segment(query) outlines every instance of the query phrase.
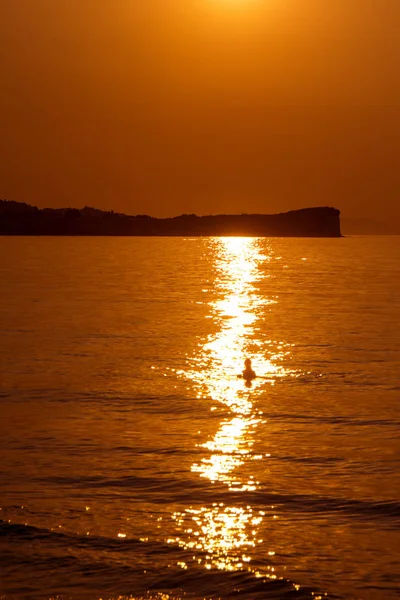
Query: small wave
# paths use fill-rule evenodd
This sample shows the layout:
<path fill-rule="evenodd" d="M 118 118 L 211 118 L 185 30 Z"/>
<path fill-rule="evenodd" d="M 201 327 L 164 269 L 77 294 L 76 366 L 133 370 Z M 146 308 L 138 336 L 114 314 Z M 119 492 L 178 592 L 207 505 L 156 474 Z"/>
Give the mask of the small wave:
<path fill-rule="evenodd" d="M 302 457 L 290 455 L 280 455 L 276 454 L 269 457 L 269 461 L 281 461 L 285 462 L 306 464 L 315 465 L 327 466 L 329 464 L 333 464 L 346 461 L 344 458 L 338 457 L 315 457 L 317 456 Z"/>
<path fill-rule="evenodd" d="M 98 598 L 106 594 L 121 598 L 126 594 L 130 598 L 166 593 L 169 598 L 184 596 L 198 598 L 235 597 L 255 600 L 267 597 L 272 599 L 299 600 L 311 599 L 315 593 L 311 588 L 298 586 L 286 578 L 270 578 L 267 574 L 262 575 L 245 568 L 234 571 L 224 571 L 214 568 L 206 569 L 192 558 L 193 551 L 188 552 L 178 546 L 159 542 L 142 542 L 136 539 L 118 540 L 102 537 L 72 535 L 20 524 L 11 524 L 0 520 L 0 543 L 5 540 L 7 550 L 2 564 L 4 589 L 13 598 L 42 598 L 49 594 L 71 598 Z M 30 550 L 34 542 L 39 542 L 41 551 L 37 552 Z M 21 543 L 27 543 L 24 551 L 20 552 Z M 143 545 L 147 548 L 143 554 Z"/>
<path fill-rule="evenodd" d="M 115 479 L 111 479 L 99 476 L 79 477 L 58 476 L 38 479 L 41 483 L 51 483 L 59 485 L 72 486 L 79 489 L 101 488 L 105 489 L 110 488 L 125 488 L 129 491 L 144 492 L 147 496 L 156 493 L 162 494 L 165 503 L 170 496 L 172 500 L 176 500 L 182 495 L 193 495 L 194 492 L 203 492 L 207 496 L 209 488 L 202 480 L 184 480 L 167 477 L 142 477 L 131 475 Z M 221 484 L 221 491 L 224 489 Z"/>
<path fill-rule="evenodd" d="M 254 503 L 260 508 L 268 509 L 271 505 L 279 508 L 297 513 L 316 513 L 322 515 L 326 514 L 335 515 L 342 514 L 347 517 L 366 520 L 379 520 L 382 525 L 382 520 L 393 523 L 397 526 L 400 521 L 400 502 L 396 501 L 367 501 L 327 497 L 323 496 L 305 495 L 266 494 L 255 492 L 253 496 Z"/>
<path fill-rule="evenodd" d="M 277 505 L 283 510 L 301 513 L 330 514 L 342 514 L 352 518 L 372 520 L 385 520 L 388 524 L 400 520 L 400 501 L 377 501 L 357 500 L 349 498 L 339 498 L 315 495 L 301 495 L 269 493 L 262 490 L 243 492 L 238 496 L 234 490 L 227 490 L 224 484 L 216 482 L 212 488 L 212 502 L 248 502 L 261 509 L 273 505 Z M 201 479 L 195 480 L 166 477 L 146 478 L 147 477 L 130 476 L 113 479 L 98 476 L 82 478 L 64 476 L 62 477 L 53 477 L 40 480 L 46 483 L 55 483 L 59 485 L 72 486 L 87 493 L 87 489 L 100 488 L 105 495 L 114 488 L 126 489 L 129 494 L 134 489 L 136 494 L 140 494 L 142 499 L 150 500 L 153 504 L 172 502 L 184 502 L 192 504 L 195 497 L 197 503 L 205 503 L 210 502 L 210 486 Z"/>
<path fill-rule="evenodd" d="M 340 424 L 359 427 L 384 426 L 396 427 L 400 425 L 400 421 L 396 419 L 366 419 L 343 416 L 335 415 L 331 416 L 302 414 L 284 413 L 268 414 L 268 420 L 274 421 L 272 420 L 300 423 L 307 423 L 311 422 L 329 424 L 334 424 L 332 425 Z"/>
<path fill-rule="evenodd" d="M 68 533 L 51 529 L 42 528 L 26 524 L 16 523 L 10 523 L 0 519 L 0 540 L 24 542 L 32 542 L 41 541 L 50 542 L 62 546 L 91 548 L 97 550 L 122 550 L 126 551 L 130 548 L 145 543 L 139 539 L 133 538 L 118 539 L 93 535 L 84 535 Z M 168 551 L 170 545 L 166 544 L 164 550 Z"/>

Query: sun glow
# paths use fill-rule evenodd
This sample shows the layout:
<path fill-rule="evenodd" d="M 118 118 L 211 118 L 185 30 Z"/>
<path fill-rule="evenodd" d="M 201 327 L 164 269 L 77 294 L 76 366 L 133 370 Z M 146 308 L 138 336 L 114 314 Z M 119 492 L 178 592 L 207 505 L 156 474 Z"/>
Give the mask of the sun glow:
<path fill-rule="evenodd" d="M 221 10 L 225 13 L 233 13 L 246 14 L 250 16 L 256 13 L 264 12 L 282 4 L 282 0 L 210 0 L 205 0 L 205 4 L 210 8 L 214 10 L 217 9 Z"/>

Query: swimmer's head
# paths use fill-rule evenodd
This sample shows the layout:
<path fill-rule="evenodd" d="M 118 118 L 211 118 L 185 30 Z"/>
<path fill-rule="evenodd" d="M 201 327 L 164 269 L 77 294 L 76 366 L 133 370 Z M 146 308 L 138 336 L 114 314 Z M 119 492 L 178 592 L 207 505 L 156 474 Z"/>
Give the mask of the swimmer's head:
<path fill-rule="evenodd" d="M 247 368 L 251 367 L 251 359 L 247 358 L 244 363 Z"/>

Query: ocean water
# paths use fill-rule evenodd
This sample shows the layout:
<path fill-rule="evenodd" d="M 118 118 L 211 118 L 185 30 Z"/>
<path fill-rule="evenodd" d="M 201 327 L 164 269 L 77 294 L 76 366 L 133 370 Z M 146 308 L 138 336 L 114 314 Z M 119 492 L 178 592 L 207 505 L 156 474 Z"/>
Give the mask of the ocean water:
<path fill-rule="evenodd" d="M 2 238 L 0 244 L 0 595 L 1 599 L 196 599 L 320 598 L 388 600 L 400 597 L 400 438 L 400 245 L 397 237 L 360 237 L 337 239 L 165 238 Z M 248 385 L 240 376 L 245 358 L 250 358 L 258 377 Z"/>

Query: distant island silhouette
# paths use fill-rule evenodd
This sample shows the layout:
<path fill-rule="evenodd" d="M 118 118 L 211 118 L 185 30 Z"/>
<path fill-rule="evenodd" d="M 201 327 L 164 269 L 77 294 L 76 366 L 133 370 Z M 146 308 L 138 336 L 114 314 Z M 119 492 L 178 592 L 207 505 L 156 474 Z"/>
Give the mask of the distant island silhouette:
<path fill-rule="evenodd" d="M 65 235 L 88 236 L 92 235 L 103 236 L 219 236 L 302 237 L 341 237 L 340 218 L 340 210 L 330 207 L 306 208 L 273 215 L 263 214 L 228 214 L 201 216 L 193 214 L 184 214 L 171 218 L 157 218 L 142 214 L 134 216 L 88 207 L 81 209 L 72 208 L 58 209 L 46 208 L 42 209 L 20 202 L 0 200 L 0 235 Z"/>

